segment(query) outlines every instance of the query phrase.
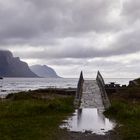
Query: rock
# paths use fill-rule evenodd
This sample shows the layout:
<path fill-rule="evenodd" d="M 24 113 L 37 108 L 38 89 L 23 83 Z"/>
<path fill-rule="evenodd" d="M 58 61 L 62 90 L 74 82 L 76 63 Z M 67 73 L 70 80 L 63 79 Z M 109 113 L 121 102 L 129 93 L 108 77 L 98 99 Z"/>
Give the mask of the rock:
<path fill-rule="evenodd" d="M 39 77 L 36 74 L 31 71 L 27 63 L 24 63 L 26 62 L 21 61 L 19 57 L 13 57 L 13 55 L 10 51 L 4 50 L 0 50 L 0 76 L 5 77 Z"/>
<path fill-rule="evenodd" d="M 55 70 L 50 67 L 49 67 L 45 65 L 32 65 L 34 66 L 30 66 L 30 68 L 34 73 L 40 77 L 51 78 L 60 78 L 55 71 Z"/>

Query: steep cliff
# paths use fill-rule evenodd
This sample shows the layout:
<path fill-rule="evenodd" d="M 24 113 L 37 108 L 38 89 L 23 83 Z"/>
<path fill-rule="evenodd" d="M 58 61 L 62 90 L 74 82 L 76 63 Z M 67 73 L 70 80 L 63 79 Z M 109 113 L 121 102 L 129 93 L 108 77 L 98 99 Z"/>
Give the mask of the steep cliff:
<path fill-rule="evenodd" d="M 13 57 L 13 54 L 9 51 L 0 50 L 0 76 L 7 77 L 39 77 L 31 71 L 27 63 L 24 62 L 19 59 L 19 57 Z"/>

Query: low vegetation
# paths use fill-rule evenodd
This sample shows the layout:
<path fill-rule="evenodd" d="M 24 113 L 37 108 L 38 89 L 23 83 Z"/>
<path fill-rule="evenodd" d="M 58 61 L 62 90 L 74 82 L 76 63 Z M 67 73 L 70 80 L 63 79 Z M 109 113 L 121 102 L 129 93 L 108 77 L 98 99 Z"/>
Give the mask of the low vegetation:
<path fill-rule="evenodd" d="M 129 86 L 128 87 L 122 88 L 119 89 L 116 94 L 118 98 L 119 96 L 121 99 L 130 100 L 132 101 L 137 100 L 138 101 L 139 100 L 140 102 L 140 86 L 131 86 L 133 87 Z"/>
<path fill-rule="evenodd" d="M 59 129 L 59 125 L 63 122 L 61 121 L 66 118 L 69 114 L 73 112 L 73 97 L 69 96 L 60 96 L 53 94 L 48 94 L 46 98 L 42 99 L 39 99 L 32 96 L 33 92 L 32 94 L 26 93 L 19 93 L 21 94 L 17 94 L 9 95 L 6 100 L 0 102 L 0 139 L 3 140 L 59 140 L 62 135 L 63 130 Z"/>
<path fill-rule="evenodd" d="M 115 94 L 114 94 L 111 96 L 110 97 L 112 106 L 105 112 L 105 115 L 116 120 L 118 124 L 116 128 L 116 129 L 122 140 L 140 140 L 140 104 L 140 88 L 138 87 L 127 87 L 126 89 L 122 89 Z"/>
<path fill-rule="evenodd" d="M 133 80 L 139 84 L 140 84 L 140 78 Z"/>

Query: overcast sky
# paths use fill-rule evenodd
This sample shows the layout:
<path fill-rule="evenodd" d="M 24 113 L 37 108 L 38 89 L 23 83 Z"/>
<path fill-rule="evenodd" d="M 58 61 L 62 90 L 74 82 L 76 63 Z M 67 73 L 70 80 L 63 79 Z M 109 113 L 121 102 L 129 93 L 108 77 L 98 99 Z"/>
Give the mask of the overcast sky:
<path fill-rule="evenodd" d="M 45 64 L 53 67 L 61 77 L 78 77 L 81 70 L 83 70 L 86 77 L 95 77 L 97 70 L 100 70 L 104 77 L 140 77 L 140 0 L 0 0 L 0 49 L 7 49 L 13 52 L 14 56 L 18 56 L 30 65 L 37 64 Z"/>

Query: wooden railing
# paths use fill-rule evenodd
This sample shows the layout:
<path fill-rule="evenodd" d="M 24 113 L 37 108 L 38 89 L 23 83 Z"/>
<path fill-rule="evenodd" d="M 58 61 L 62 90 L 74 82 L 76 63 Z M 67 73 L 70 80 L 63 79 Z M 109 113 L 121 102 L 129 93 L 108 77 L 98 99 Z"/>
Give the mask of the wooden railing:
<path fill-rule="evenodd" d="M 75 99 L 75 106 L 77 106 L 77 108 L 80 104 L 81 99 L 82 95 L 83 85 L 84 80 L 82 70 L 80 76 L 80 77 L 78 82 L 76 94 Z"/>
<path fill-rule="evenodd" d="M 96 80 L 101 91 L 101 93 L 103 101 L 104 107 L 107 108 L 110 106 L 110 102 L 105 89 L 105 83 L 103 78 L 99 71 L 98 71 L 97 75 Z"/>

